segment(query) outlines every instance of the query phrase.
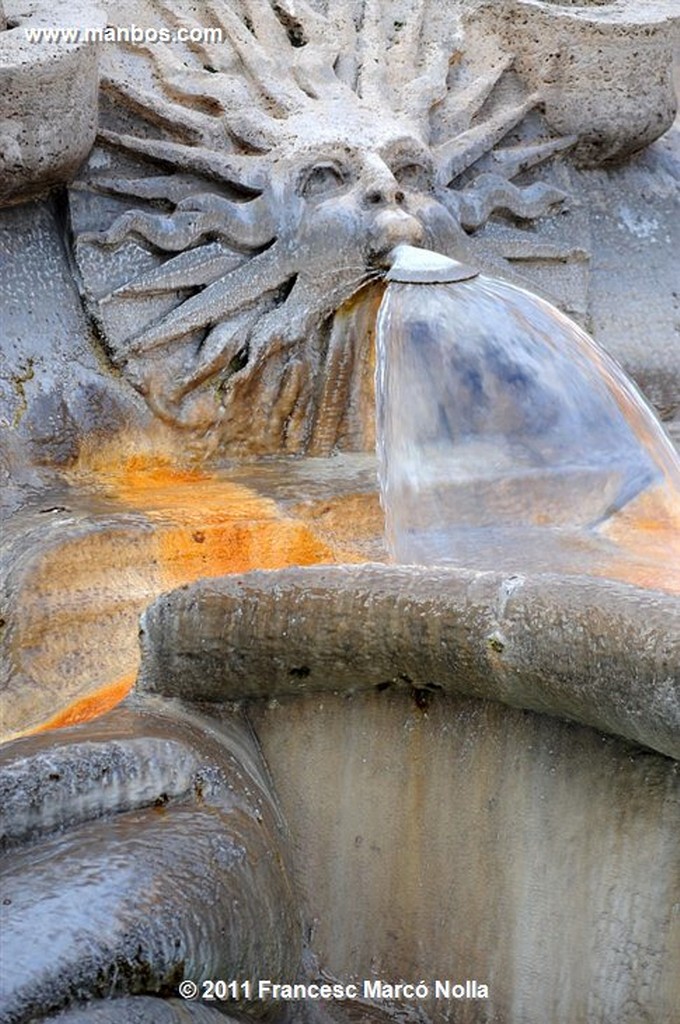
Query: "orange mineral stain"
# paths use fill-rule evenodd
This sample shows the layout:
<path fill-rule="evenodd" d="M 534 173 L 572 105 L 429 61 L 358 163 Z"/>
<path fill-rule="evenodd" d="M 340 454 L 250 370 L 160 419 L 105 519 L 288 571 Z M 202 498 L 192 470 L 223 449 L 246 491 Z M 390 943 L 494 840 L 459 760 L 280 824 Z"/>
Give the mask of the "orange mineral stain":
<path fill-rule="evenodd" d="M 104 686 L 94 692 L 74 702 L 58 712 L 54 716 L 38 726 L 25 732 L 24 736 L 76 725 L 101 715 L 115 707 L 129 693 L 133 686 L 136 678 L 136 673 L 132 673 L 112 683 Z"/>
<path fill-rule="evenodd" d="M 615 543 L 621 549 L 621 555 L 612 559 L 599 574 L 622 580 L 638 586 L 680 594 L 680 497 L 667 482 L 642 493 L 626 506 L 601 529 L 601 534 Z"/>
<path fill-rule="evenodd" d="M 164 590 L 200 579 L 256 569 L 273 569 L 295 565 L 306 565 L 337 560 L 337 554 L 304 523 L 281 513 L 275 501 L 241 485 L 197 469 L 176 468 L 162 463 L 140 468 L 134 463 L 124 474 L 109 477 L 113 493 L 126 507 L 143 512 L 154 526 L 157 543 L 158 568 Z"/>
<path fill-rule="evenodd" d="M 134 685 L 139 659 L 138 616 L 159 594 L 199 579 L 252 570 L 383 559 L 379 547 L 384 522 L 376 494 L 343 494 L 324 500 L 300 500 L 285 510 L 269 494 L 263 494 L 216 473 L 175 463 L 170 457 L 131 453 L 124 461 L 113 462 L 108 451 L 73 484 L 92 492 L 104 506 L 106 523 L 67 537 L 40 556 L 24 586 L 22 626 L 16 638 L 15 695 L 7 694 L 6 738 L 71 726 L 103 714 L 118 704 Z M 610 547 L 608 554 L 593 559 L 591 574 L 652 589 L 680 594 L 680 499 L 667 481 L 641 494 L 597 531 Z"/>
<path fill-rule="evenodd" d="M 139 661 L 138 616 L 159 594 L 199 579 L 252 570 L 363 560 L 346 530 L 340 537 L 281 509 L 275 500 L 217 474 L 175 463 L 169 456 L 155 457 L 134 452 L 125 459 L 112 460 L 110 451 L 100 453 L 71 484 L 96 496 L 96 508 L 105 512 L 105 525 L 97 522 L 57 544 L 37 559 L 25 589 L 26 608 L 14 649 L 17 660 L 16 685 L 20 700 L 8 704 L 5 739 L 74 725 L 105 713 L 121 701 L 133 687 Z"/>

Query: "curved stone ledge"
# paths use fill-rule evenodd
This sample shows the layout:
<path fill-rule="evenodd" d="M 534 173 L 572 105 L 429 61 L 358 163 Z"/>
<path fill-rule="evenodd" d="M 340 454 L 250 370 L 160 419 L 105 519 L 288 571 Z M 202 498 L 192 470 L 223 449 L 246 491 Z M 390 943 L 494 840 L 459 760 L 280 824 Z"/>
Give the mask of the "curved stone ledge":
<path fill-rule="evenodd" d="M 234 1017 L 223 1015 L 220 1010 L 196 1003 L 178 1000 L 165 1000 L 147 996 L 138 996 L 107 1000 L 96 1001 L 85 1006 L 43 1020 L 43 1024 L 238 1024 Z"/>
<path fill-rule="evenodd" d="M 0 203 L 21 201 L 49 187 L 68 181 L 89 152 L 96 134 L 98 113 L 98 43 L 82 38 L 76 42 L 29 41 L 25 33 L 25 28 L 50 29 L 77 27 L 85 31 L 105 27 L 107 17 L 94 5 L 76 2 L 42 9 L 38 7 L 25 15 L 21 9 L 15 19 L 11 6 L 6 7 L 7 29 L 2 32 L 2 15 L 0 11 Z"/>
<path fill-rule="evenodd" d="M 219 725 L 174 708 L 155 708 L 152 700 L 143 707 L 118 709 L 100 720 L 47 737 L 32 737 L 4 745 L 0 758 L 0 792 L 11 797 L 26 776 L 31 776 L 30 817 L 10 799 L 7 809 L 8 845 L 0 861 L 2 891 L 3 977 L 0 983 L 0 1019 L 5 1024 L 24 1024 L 83 1000 L 176 992 L 179 980 L 265 976 L 284 981 L 296 976 L 301 958 L 301 931 L 285 827 L 274 799 L 267 773 L 248 726 L 238 715 Z M 116 1016 L 117 999 L 100 1013 L 74 1010 L 75 1020 L 180 1020 L 169 1013 Z M 252 1006 L 254 1018 L 267 1017 L 267 1007 Z"/>
<path fill-rule="evenodd" d="M 680 757 L 680 602 L 673 596 L 606 581 L 564 576 L 506 577 L 499 573 L 374 565 L 313 567 L 203 581 L 163 596 L 142 615 L 142 664 L 138 689 L 196 701 L 219 701 L 321 691 L 355 691 L 403 681 L 417 690 L 439 689 L 481 697 L 574 720 L 639 743 L 676 758 Z"/>

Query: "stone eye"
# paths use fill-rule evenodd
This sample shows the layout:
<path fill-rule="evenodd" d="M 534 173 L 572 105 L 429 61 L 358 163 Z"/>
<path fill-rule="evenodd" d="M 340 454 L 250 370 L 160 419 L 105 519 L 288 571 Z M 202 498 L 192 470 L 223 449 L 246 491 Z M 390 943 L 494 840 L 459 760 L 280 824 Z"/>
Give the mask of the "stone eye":
<path fill-rule="evenodd" d="M 414 191 L 429 191 L 432 185 L 432 173 L 430 168 L 421 163 L 415 162 L 409 162 L 395 168 L 393 171 L 394 176 L 397 181 L 405 190 Z"/>
<path fill-rule="evenodd" d="M 332 193 L 343 187 L 345 183 L 345 177 L 340 169 L 332 164 L 320 164 L 312 168 L 302 179 L 300 193 L 306 197 L 321 197 Z"/>

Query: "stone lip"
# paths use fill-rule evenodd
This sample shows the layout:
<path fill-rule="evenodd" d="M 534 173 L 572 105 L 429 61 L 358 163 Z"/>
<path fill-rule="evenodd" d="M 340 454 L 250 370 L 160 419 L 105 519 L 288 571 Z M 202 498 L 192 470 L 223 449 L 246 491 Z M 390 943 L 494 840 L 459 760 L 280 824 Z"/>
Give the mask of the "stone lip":
<path fill-rule="evenodd" d="M 411 283 L 452 283 L 468 280 L 478 276 L 479 271 L 439 253 L 413 246 L 403 244 L 395 247 L 389 255 L 390 267 L 385 279 L 390 282 Z"/>
<path fill-rule="evenodd" d="M 639 743 L 671 757 L 680 758 L 680 601 L 671 595 L 592 578 L 545 575 L 526 577 L 467 570 L 366 564 L 360 566 L 318 567 L 263 572 L 203 581 L 160 597 L 142 616 L 142 666 L 137 689 L 188 700 L 213 702 L 325 691 L 350 692 L 406 683 L 416 691 L 462 693 L 573 720 Z"/>

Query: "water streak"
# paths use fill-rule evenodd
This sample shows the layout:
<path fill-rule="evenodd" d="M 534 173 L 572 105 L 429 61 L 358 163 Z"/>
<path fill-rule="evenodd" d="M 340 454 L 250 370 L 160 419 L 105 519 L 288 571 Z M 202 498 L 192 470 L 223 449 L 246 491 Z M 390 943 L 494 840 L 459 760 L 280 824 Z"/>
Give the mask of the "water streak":
<path fill-rule="evenodd" d="M 644 564 L 658 556 L 652 545 L 638 545 L 629 510 L 640 507 L 657 528 L 662 520 L 676 544 L 680 522 L 680 460 L 651 409 L 618 365 L 576 324 L 544 300 L 508 283 L 483 276 L 451 283 L 406 283 L 403 278 L 389 284 L 379 312 L 376 387 L 379 474 L 389 553 L 396 562 L 453 565 L 513 571 L 561 571 L 621 576 L 613 566 L 623 552 Z M 619 519 L 626 520 L 626 530 L 615 529 Z"/>

